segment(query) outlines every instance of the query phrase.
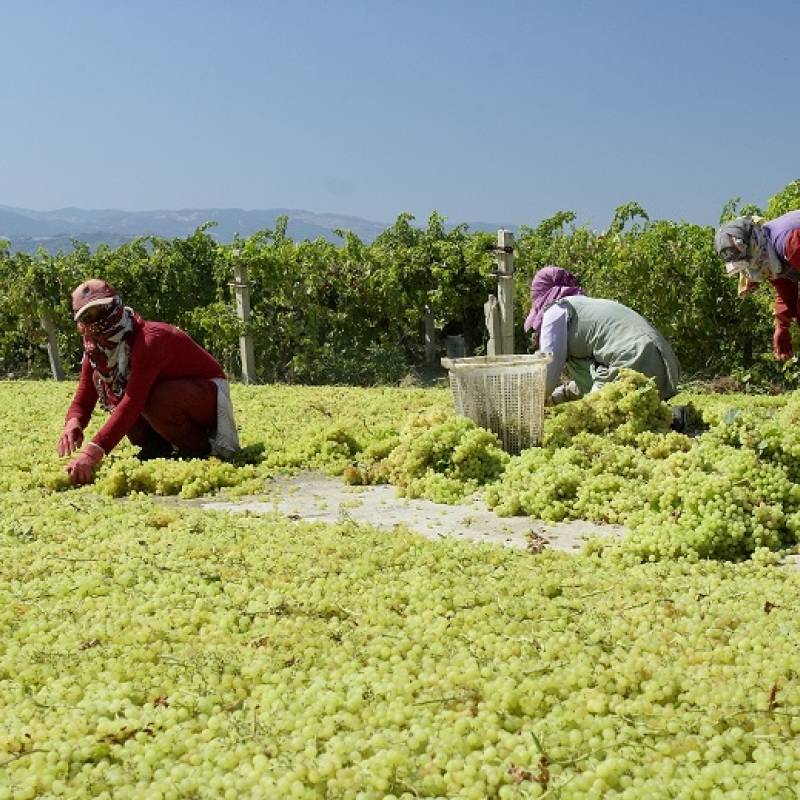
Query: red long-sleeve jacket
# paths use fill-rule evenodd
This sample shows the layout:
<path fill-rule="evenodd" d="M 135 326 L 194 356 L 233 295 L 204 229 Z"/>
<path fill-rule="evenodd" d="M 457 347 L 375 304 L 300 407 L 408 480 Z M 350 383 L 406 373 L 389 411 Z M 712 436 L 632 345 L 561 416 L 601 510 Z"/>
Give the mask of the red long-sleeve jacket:
<path fill-rule="evenodd" d="M 130 350 L 130 376 L 121 402 L 112 410 L 108 419 L 92 440 L 107 454 L 121 441 L 142 413 L 151 388 L 156 381 L 184 378 L 225 378 L 224 372 L 217 361 L 185 332 L 169 324 L 158 322 L 144 321 L 143 326 L 133 337 Z M 98 401 L 98 395 L 93 379 L 93 369 L 84 355 L 78 387 L 66 415 L 66 420 L 77 417 L 83 429 L 87 426 Z"/>

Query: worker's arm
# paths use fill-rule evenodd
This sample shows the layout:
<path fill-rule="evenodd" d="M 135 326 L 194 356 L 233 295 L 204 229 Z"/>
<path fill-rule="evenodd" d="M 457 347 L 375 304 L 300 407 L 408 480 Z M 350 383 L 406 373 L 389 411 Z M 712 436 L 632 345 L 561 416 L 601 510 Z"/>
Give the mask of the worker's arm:
<path fill-rule="evenodd" d="M 788 235 L 784 243 L 784 258 L 796 269 L 800 272 L 800 229 L 793 229 Z"/>
<path fill-rule="evenodd" d="M 549 397 L 559 384 L 561 375 L 566 364 L 568 354 L 567 350 L 568 332 L 567 328 L 568 312 L 566 308 L 558 304 L 553 304 L 543 314 L 539 340 L 539 350 L 552 353 L 552 361 L 547 365 L 546 388 L 546 395 Z"/>

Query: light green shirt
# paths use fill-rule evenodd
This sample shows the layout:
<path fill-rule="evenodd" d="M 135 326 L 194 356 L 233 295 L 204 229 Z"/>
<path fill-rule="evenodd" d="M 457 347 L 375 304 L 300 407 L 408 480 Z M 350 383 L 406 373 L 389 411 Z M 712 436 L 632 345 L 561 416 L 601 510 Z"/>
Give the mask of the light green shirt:
<path fill-rule="evenodd" d="M 567 348 L 565 369 L 584 394 L 598 389 L 615 379 L 621 369 L 629 368 L 654 379 L 662 399 L 667 399 L 677 394 L 681 371 L 678 360 L 669 344 L 660 332 L 643 317 L 625 305 L 610 300 L 580 296 L 572 296 L 558 301 L 558 305 L 567 308 Z"/>

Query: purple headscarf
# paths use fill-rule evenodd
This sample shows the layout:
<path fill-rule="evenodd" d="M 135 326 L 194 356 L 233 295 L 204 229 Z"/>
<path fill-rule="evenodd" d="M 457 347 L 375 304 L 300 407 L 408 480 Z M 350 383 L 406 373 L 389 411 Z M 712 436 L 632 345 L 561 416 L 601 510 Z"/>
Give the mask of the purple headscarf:
<path fill-rule="evenodd" d="M 586 295 L 585 291 L 580 287 L 577 277 L 565 269 L 551 265 L 543 268 L 537 272 L 532 281 L 530 289 L 531 305 L 531 310 L 524 324 L 525 333 L 534 328 L 538 333 L 541 327 L 543 313 L 548 306 L 562 298 L 577 295 Z"/>

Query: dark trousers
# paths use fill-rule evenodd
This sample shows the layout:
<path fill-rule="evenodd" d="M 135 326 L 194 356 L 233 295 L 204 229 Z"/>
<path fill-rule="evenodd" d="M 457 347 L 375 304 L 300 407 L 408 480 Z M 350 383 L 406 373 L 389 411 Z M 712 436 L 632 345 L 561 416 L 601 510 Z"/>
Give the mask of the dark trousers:
<path fill-rule="evenodd" d="M 217 398 L 217 386 L 209 379 L 177 379 L 157 382 L 153 385 L 142 413 L 127 434 L 131 443 L 142 448 L 138 456 L 143 459 L 162 457 L 169 457 L 175 450 L 180 457 L 207 457 L 210 452 L 209 437 L 216 432 Z"/>

